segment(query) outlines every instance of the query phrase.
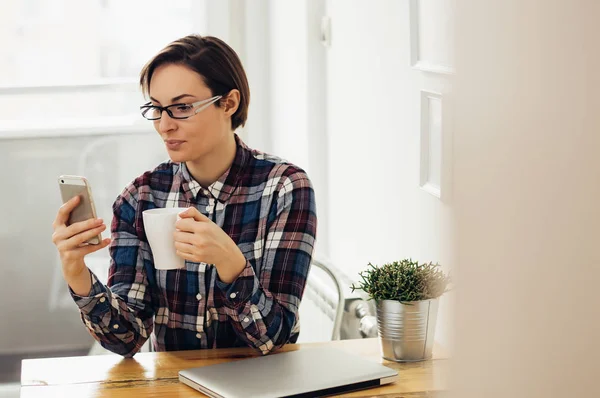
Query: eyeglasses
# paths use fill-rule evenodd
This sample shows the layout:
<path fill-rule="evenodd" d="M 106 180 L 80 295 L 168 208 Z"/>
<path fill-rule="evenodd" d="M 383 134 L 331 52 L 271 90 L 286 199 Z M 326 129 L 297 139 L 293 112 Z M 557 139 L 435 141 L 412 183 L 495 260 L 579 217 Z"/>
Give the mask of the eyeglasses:
<path fill-rule="evenodd" d="M 142 116 L 149 120 L 157 120 L 161 119 L 163 111 L 166 111 L 169 116 L 174 119 L 186 119 L 195 115 L 207 108 L 218 100 L 222 98 L 221 94 L 208 99 L 199 101 L 189 104 L 180 103 L 178 104 L 174 104 L 164 107 L 153 105 L 149 103 L 140 106 Z"/>

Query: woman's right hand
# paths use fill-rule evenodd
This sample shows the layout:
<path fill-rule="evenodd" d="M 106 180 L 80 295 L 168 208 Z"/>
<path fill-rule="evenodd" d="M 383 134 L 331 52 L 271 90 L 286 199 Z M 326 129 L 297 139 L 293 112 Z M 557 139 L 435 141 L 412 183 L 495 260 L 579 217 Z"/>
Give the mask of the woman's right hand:
<path fill-rule="evenodd" d="M 70 214 L 80 202 L 80 197 L 76 196 L 61 206 L 59 210 L 53 225 L 54 232 L 52 236 L 52 240 L 59 252 L 62 264 L 62 271 L 65 279 L 70 286 L 72 281 L 78 279 L 87 268 L 83 259 L 86 255 L 105 248 L 110 242 L 109 238 L 105 239 L 99 244 L 95 245 L 91 244 L 85 245 L 84 243 L 106 229 L 102 219 L 91 219 L 84 221 L 75 223 L 69 226 L 66 225 L 69 218 Z"/>

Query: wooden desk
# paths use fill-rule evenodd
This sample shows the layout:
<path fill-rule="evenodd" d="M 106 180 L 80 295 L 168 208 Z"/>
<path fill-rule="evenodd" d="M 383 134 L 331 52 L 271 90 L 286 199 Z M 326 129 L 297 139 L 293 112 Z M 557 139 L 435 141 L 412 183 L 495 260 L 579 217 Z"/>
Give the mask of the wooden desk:
<path fill-rule="evenodd" d="M 139 353 L 129 360 L 117 355 L 106 355 L 60 358 L 34 359 L 24 360 L 22 364 L 21 386 L 21 397 L 141 397 L 190 397 L 195 398 L 205 396 L 178 381 L 178 371 L 182 369 L 202 366 L 236 360 L 257 355 L 253 350 L 245 348 L 149 353 Z M 380 355 L 378 339 L 374 338 L 303 344 L 291 344 L 282 348 L 279 352 L 296 350 L 317 345 L 327 345 L 344 350 L 385 365 L 400 372 L 399 381 L 386 386 L 345 394 L 344 397 L 356 397 L 387 396 L 411 398 L 441 397 L 437 392 L 447 389 L 449 368 L 447 356 L 437 345 L 434 350 L 434 359 L 415 363 L 397 363 L 383 360 Z"/>

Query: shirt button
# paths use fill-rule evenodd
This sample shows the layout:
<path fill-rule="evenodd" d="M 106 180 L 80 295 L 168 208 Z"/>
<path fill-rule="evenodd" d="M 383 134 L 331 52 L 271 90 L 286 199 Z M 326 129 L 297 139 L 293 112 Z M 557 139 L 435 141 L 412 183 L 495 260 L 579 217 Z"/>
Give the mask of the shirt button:
<path fill-rule="evenodd" d="M 234 299 L 236 297 L 236 293 L 231 293 L 230 296 L 230 298 Z"/>
<path fill-rule="evenodd" d="M 196 296 L 197 300 L 201 300 L 202 299 L 202 295 L 198 293 Z"/>
<path fill-rule="evenodd" d="M 106 301 L 105 297 L 101 297 L 99 301 L 102 303 L 104 303 Z"/>
<path fill-rule="evenodd" d="M 119 327 L 119 325 L 118 324 L 114 324 L 113 327 L 113 329 L 118 329 Z"/>
<path fill-rule="evenodd" d="M 209 205 L 206 206 L 206 211 L 210 213 L 211 209 L 211 206 Z"/>
<path fill-rule="evenodd" d="M 246 316 L 243 320 L 244 323 L 248 323 L 249 322 L 249 318 L 247 317 Z"/>
<path fill-rule="evenodd" d="M 202 338 L 202 335 L 199 333 L 197 333 L 196 336 L 199 340 L 200 339 Z"/>

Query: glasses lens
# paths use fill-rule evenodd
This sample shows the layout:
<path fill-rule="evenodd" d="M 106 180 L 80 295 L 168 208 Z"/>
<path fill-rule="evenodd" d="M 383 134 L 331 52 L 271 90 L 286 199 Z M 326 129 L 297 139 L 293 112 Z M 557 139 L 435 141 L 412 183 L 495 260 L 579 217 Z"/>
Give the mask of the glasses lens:
<path fill-rule="evenodd" d="M 161 115 L 160 109 L 156 107 L 152 106 L 146 106 L 141 108 L 142 114 L 144 118 L 151 120 L 155 120 L 160 119 Z"/>
<path fill-rule="evenodd" d="M 171 112 L 174 118 L 187 118 L 194 115 L 194 108 L 192 105 L 188 104 L 177 104 L 173 105 L 168 107 L 168 108 Z"/>

